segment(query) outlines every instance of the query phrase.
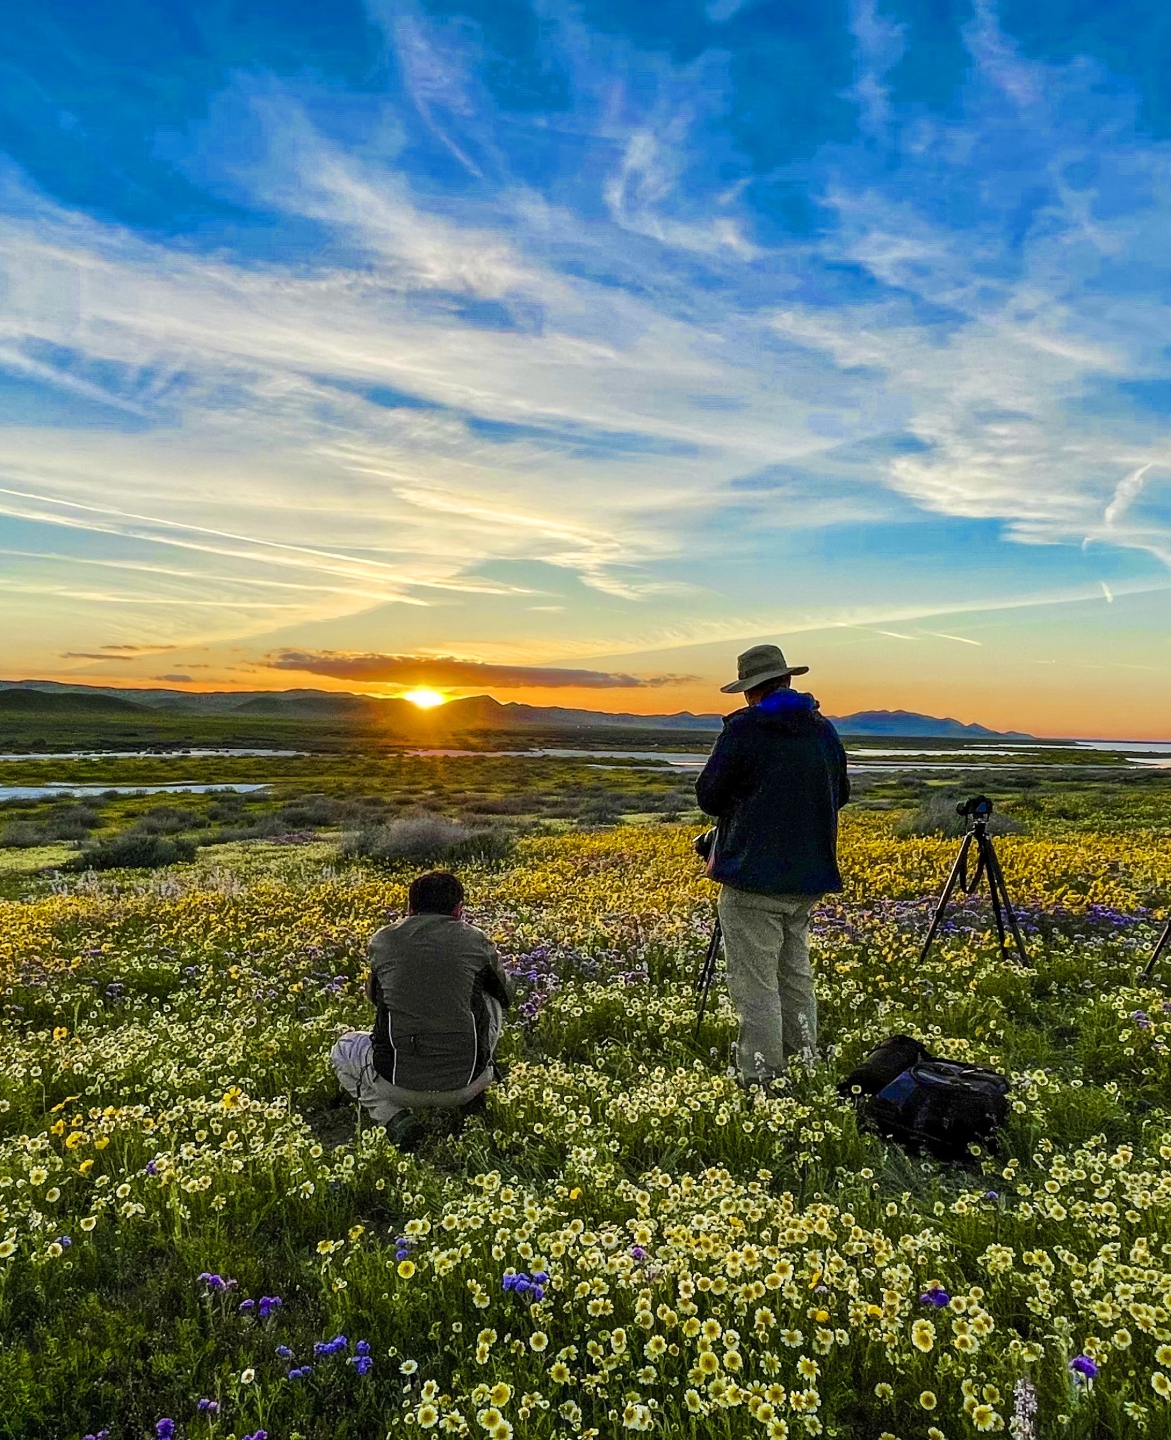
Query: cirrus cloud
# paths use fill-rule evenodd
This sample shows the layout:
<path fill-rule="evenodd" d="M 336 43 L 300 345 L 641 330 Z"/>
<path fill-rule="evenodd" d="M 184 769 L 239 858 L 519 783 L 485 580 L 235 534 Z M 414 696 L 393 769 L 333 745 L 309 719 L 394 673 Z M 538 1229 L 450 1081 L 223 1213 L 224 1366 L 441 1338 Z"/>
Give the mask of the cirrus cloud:
<path fill-rule="evenodd" d="M 298 671 L 345 680 L 409 685 L 486 686 L 508 689 L 582 688 L 587 689 L 629 689 L 656 688 L 690 681 L 696 677 L 668 674 L 639 677 L 628 674 L 583 669 L 497 664 L 446 656 L 404 655 L 284 649 L 266 656 L 262 663 L 270 669 Z"/>

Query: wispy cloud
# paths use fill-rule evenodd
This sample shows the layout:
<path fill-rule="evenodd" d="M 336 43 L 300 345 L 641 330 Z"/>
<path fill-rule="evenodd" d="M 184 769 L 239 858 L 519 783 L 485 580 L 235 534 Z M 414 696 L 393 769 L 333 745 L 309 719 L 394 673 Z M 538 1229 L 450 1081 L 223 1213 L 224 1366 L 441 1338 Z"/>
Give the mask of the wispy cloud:
<path fill-rule="evenodd" d="M 266 657 L 262 663 L 269 669 L 302 672 L 348 680 L 403 685 L 483 686 L 507 689 L 539 688 L 606 689 L 656 689 L 696 679 L 690 675 L 656 675 L 644 677 L 593 670 L 494 664 L 445 656 L 372 654 L 285 650 Z"/>

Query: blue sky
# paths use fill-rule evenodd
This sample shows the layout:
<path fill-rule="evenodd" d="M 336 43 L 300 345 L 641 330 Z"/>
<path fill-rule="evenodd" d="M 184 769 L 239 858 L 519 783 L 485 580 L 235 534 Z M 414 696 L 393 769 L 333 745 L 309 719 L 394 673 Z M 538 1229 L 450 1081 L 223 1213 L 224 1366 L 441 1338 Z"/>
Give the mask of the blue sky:
<path fill-rule="evenodd" d="M 803 5 L 771 3 L 405 4 L 48 3 L 11 14 L 0 42 L 0 587 L 7 616 L 3 673 L 106 684 L 349 685 L 391 693 L 423 677 L 461 693 L 640 710 L 708 709 L 738 647 L 768 637 L 815 666 L 809 681 L 829 711 L 900 705 L 1057 733 L 1164 734 L 1171 709 L 1171 452 L 1171 251 L 1171 15 L 1153 3 Z"/>

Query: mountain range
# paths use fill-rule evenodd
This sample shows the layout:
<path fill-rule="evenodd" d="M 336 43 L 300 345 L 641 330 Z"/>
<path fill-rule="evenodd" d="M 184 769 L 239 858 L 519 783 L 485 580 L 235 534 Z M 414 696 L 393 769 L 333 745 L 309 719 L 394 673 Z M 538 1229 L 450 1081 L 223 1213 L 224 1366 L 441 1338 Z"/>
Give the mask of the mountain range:
<path fill-rule="evenodd" d="M 26 680 L 0 682 L 0 723 L 5 716 L 131 717 L 135 711 L 177 714 L 213 714 L 246 717 L 347 723 L 413 738 L 488 729 L 544 728 L 557 730 L 599 728 L 716 732 L 723 722 L 719 714 L 695 714 L 685 711 L 661 716 L 499 702 L 485 694 L 456 700 L 426 712 L 403 700 L 379 699 L 343 692 L 306 689 L 248 692 L 204 692 L 73 685 L 61 682 Z M 1017 732 L 1000 732 L 980 725 L 904 711 L 877 710 L 830 718 L 842 734 L 858 737 L 1028 740 L 1033 737 Z"/>

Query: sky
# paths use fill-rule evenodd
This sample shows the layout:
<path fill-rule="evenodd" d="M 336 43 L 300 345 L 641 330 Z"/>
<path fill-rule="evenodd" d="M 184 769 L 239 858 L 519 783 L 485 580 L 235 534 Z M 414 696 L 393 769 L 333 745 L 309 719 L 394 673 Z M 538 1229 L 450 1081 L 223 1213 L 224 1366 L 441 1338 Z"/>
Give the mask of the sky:
<path fill-rule="evenodd" d="M 425 684 L 447 693 L 645 713 L 725 710 L 737 651 L 765 639 L 781 645 L 827 713 L 897 707 L 1049 735 L 1171 739 L 1171 11 L 1154 0 L 1014 0 L 1010 3 L 732 0 L 333 1 L 45 0 L 7 15 L 0 53 L 0 676 L 111 685 L 244 690 L 313 686 L 391 695 Z"/>

